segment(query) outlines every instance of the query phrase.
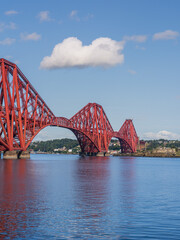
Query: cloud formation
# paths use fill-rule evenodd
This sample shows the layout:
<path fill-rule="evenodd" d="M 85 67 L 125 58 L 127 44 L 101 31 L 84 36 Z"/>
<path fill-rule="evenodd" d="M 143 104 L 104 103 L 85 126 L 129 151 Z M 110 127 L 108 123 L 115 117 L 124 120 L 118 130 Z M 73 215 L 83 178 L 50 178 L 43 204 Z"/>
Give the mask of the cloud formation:
<path fill-rule="evenodd" d="M 94 18 L 94 15 L 89 13 L 85 16 L 84 20 L 86 21 L 90 19 Z"/>
<path fill-rule="evenodd" d="M 124 41 L 133 41 L 141 43 L 146 41 L 147 40 L 147 36 L 145 35 L 135 35 L 131 36 L 124 36 L 123 40 L 124 38 Z"/>
<path fill-rule="evenodd" d="M 49 11 L 41 11 L 38 15 L 38 16 L 40 20 L 40 22 L 44 22 L 51 21 L 52 20 L 49 15 Z"/>
<path fill-rule="evenodd" d="M 14 10 L 8 10 L 10 11 L 6 11 L 5 14 L 5 15 L 9 16 L 10 15 L 14 15 L 18 14 L 18 12 Z"/>
<path fill-rule="evenodd" d="M 153 35 L 153 40 L 173 40 L 178 39 L 176 38 L 180 35 L 179 34 L 177 31 L 167 30 L 166 31 L 157 33 Z"/>
<path fill-rule="evenodd" d="M 79 19 L 77 10 L 72 10 L 69 16 L 70 16 L 71 19 L 78 21 L 80 21 L 80 17 Z"/>
<path fill-rule="evenodd" d="M 16 40 L 13 38 L 7 38 L 5 39 L 1 41 L 0 40 L 0 45 L 9 45 L 13 44 Z"/>
<path fill-rule="evenodd" d="M 175 140 L 180 139 L 180 135 L 175 133 L 170 132 L 165 130 L 161 130 L 163 131 L 160 131 L 156 133 L 151 132 L 145 133 L 143 137 L 147 138 L 148 139 L 162 139 Z"/>
<path fill-rule="evenodd" d="M 41 39 L 41 35 L 40 35 L 35 32 L 34 33 L 28 34 L 23 34 L 22 32 L 21 36 L 21 40 L 27 41 L 30 40 L 36 41 Z"/>
<path fill-rule="evenodd" d="M 78 67 L 95 67 L 99 66 L 104 67 L 109 67 L 114 66 L 118 64 L 122 64 L 124 60 L 124 55 L 121 53 L 124 47 L 124 42 L 120 42 L 113 40 L 109 38 L 100 38 L 96 39 L 89 45 L 83 46 L 82 42 L 78 39 L 74 37 L 71 37 L 66 39 L 62 42 L 56 45 L 53 50 L 51 56 L 47 56 L 43 58 L 42 62 L 40 64 L 40 68 L 49 69 L 65 68 Z"/>
<path fill-rule="evenodd" d="M 16 29 L 16 24 L 12 22 L 8 23 L 10 24 L 6 24 L 2 22 L 0 24 L 0 32 L 2 32 L 6 29 L 16 30 L 14 29 Z"/>

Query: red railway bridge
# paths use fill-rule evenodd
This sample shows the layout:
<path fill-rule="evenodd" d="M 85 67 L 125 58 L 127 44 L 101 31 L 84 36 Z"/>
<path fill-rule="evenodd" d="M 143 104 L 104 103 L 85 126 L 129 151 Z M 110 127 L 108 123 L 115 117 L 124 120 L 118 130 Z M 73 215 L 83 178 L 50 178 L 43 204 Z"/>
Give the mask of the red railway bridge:
<path fill-rule="evenodd" d="M 12 157 L 15 151 L 19 151 L 22 158 L 24 152 L 25 152 L 35 136 L 44 128 L 48 126 L 56 126 L 66 128 L 72 131 L 76 136 L 81 148 L 81 152 L 88 155 L 104 154 L 108 152 L 108 148 L 112 137 L 118 138 L 121 146 L 121 152 L 126 153 L 132 153 L 136 151 L 138 140 L 137 134 L 131 119 L 126 120 L 119 131 L 115 132 L 112 127 L 101 105 L 94 103 L 90 103 L 88 104 L 72 117 L 68 119 L 64 117 L 56 117 L 25 76 L 17 66 L 17 65 L 4 59 L 0 59 L 0 151 L 7 153 L 13 152 Z M 7 155 L 11 158 L 11 153 Z"/>

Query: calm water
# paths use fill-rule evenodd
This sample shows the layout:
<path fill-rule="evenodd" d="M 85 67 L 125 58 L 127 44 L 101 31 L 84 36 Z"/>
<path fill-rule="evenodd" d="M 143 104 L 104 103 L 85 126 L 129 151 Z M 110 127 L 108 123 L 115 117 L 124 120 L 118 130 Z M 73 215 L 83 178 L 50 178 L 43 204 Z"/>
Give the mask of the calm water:
<path fill-rule="evenodd" d="M 157 158 L 99 157 L 91 157 L 83 158 L 78 156 L 68 155 L 31 155 L 31 160 L 0 160 L 0 239 L 71 239 L 75 238 L 80 239 L 180 239 L 180 159 Z"/>

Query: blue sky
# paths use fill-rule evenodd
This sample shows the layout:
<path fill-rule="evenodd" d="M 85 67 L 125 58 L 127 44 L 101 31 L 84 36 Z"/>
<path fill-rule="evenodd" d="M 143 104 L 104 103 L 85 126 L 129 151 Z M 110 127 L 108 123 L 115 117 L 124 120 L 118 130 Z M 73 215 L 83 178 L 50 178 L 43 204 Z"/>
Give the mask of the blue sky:
<path fill-rule="evenodd" d="M 16 63 L 51 109 L 56 116 L 63 116 L 69 118 L 89 102 L 96 102 L 102 105 L 111 123 L 114 130 L 119 130 L 126 118 L 132 118 L 138 134 L 141 138 L 159 138 L 180 139 L 180 67 L 180 16 L 179 12 L 180 6 L 180 1 L 176 0 L 171 1 L 163 0 L 137 0 L 86 1 L 42 0 L 34 1 L 11 0 L 1 2 L 0 15 L 0 52 L 2 57 Z M 40 132 L 36 139 L 45 139 L 73 137 L 70 131 L 63 129 L 49 127 Z"/>

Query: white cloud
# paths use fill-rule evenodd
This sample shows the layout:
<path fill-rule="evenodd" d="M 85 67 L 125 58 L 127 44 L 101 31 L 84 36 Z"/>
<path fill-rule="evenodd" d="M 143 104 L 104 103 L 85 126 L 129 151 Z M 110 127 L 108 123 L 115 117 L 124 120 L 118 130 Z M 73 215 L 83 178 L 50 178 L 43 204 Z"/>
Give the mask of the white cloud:
<path fill-rule="evenodd" d="M 137 72 L 133 70 L 129 69 L 128 72 L 133 75 L 137 74 Z"/>
<path fill-rule="evenodd" d="M 165 130 L 163 130 L 156 133 L 150 132 L 144 134 L 143 137 L 149 139 L 164 139 L 173 140 L 180 139 L 180 135 L 175 133 L 170 132 Z"/>
<path fill-rule="evenodd" d="M 35 32 L 34 33 L 28 34 L 21 34 L 21 39 L 25 41 L 31 40 L 36 41 L 41 39 L 41 35 L 40 35 Z"/>
<path fill-rule="evenodd" d="M 3 30 L 8 29 L 15 30 L 16 28 L 16 24 L 12 22 L 8 23 L 10 24 L 6 24 L 2 22 L 0 24 L 0 32 L 5 31 Z"/>
<path fill-rule="evenodd" d="M 18 14 L 18 12 L 14 10 L 8 10 L 10 11 L 6 11 L 5 14 L 6 15 L 10 16 L 8 15 L 14 15 Z"/>
<path fill-rule="evenodd" d="M 17 28 L 15 23 L 11 22 L 10 22 L 8 26 L 7 24 L 7 28 L 12 29 L 10 30 L 15 30 Z"/>
<path fill-rule="evenodd" d="M 153 35 L 153 40 L 173 40 L 177 39 L 178 35 L 179 37 L 179 32 L 174 31 L 170 30 L 165 30 L 167 31 L 157 33 Z"/>
<path fill-rule="evenodd" d="M 107 67 L 115 66 L 114 65 L 123 63 L 124 59 L 124 55 L 120 52 L 124 49 L 124 42 L 120 42 L 113 40 L 109 38 L 99 38 L 95 40 L 89 45 L 83 46 L 81 41 L 75 37 L 71 37 L 64 40 L 63 42 L 56 45 L 53 50 L 51 56 L 44 57 L 40 65 L 41 68 L 48 69 L 64 68 L 73 67 L 86 67 L 90 66 L 94 67 L 98 66 Z"/>
<path fill-rule="evenodd" d="M 51 21 L 52 20 L 49 15 L 49 11 L 41 11 L 38 15 L 39 18 L 41 22 L 47 21 Z"/>
<path fill-rule="evenodd" d="M 1 41 L 0 40 L 0 45 L 9 45 L 13 44 L 16 40 L 12 38 L 7 38 L 5 39 Z"/>
<path fill-rule="evenodd" d="M 85 16 L 84 20 L 87 21 L 90 19 L 94 18 L 94 15 L 89 13 Z"/>
<path fill-rule="evenodd" d="M 126 41 L 133 41 L 141 43 L 146 41 L 147 40 L 147 36 L 145 35 L 134 35 L 132 36 L 124 36 L 123 40 L 124 39 Z"/>
<path fill-rule="evenodd" d="M 73 17 L 77 15 L 77 10 L 72 10 L 71 14 L 70 12 L 70 17 Z"/>
<path fill-rule="evenodd" d="M 70 16 L 71 19 L 78 21 L 80 21 L 80 17 L 79 19 L 77 10 L 72 10 L 69 16 Z"/>

